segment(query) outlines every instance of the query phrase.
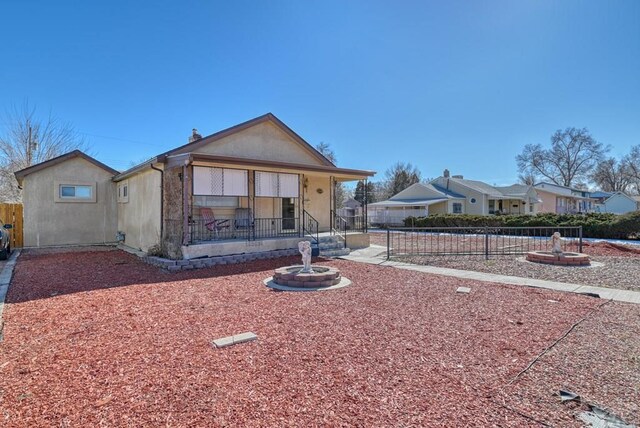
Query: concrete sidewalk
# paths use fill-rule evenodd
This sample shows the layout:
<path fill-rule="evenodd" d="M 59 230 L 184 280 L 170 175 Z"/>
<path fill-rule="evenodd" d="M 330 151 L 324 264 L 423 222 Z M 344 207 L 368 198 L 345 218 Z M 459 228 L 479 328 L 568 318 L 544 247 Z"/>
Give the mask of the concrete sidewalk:
<path fill-rule="evenodd" d="M 362 250 L 352 251 L 350 255 L 339 258 L 356 262 L 386 266 L 432 274 L 448 276 L 473 280 L 505 284 L 535 287 L 581 294 L 586 293 L 597 293 L 601 298 L 624 302 L 640 304 L 640 292 L 568 283 L 494 274 L 479 272 L 413 264 L 386 260 L 386 247 L 373 245 Z"/>

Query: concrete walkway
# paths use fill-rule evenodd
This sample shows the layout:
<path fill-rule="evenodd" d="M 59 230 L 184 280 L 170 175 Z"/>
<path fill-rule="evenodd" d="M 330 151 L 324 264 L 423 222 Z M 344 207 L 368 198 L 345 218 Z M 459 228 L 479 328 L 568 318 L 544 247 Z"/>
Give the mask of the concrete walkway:
<path fill-rule="evenodd" d="M 551 281 L 479 272 L 413 264 L 386 260 L 386 247 L 373 245 L 368 248 L 352 251 L 350 255 L 339 258 L 356 262 L 386 266 L 432 274 L 448 276 L 473 280 L 505 284 L 535 287 L 581 294 L 586 293 L 597 293 L 601 298 L 624 302 L 640 304 L 640 292 L 577 284 L 566 283 Z"/>

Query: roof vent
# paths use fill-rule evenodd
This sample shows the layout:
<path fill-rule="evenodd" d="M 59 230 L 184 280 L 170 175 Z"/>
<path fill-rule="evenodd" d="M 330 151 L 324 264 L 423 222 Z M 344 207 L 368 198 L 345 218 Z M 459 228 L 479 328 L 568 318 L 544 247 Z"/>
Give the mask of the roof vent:
<path fill-rule="evenodd" d="M 443 177 L 445 178 L 449 178 L 450 176 L 450 171 L 447 169 L 445 169 L 443 173 Z"/>
<path fill-rule="evenodd" d="M 463 175 L 453 175 L 452 178 L 457 179 L 462 179 L 464 178 Z"/>
<path fill-rule="evenodd" d="M 189 138 L 189 143 L 191 143 L 200 139 L 202 139 L 202 137 L 198 132 L 196 128 L 193 128 L 192 130 L 192 134 Z"/>

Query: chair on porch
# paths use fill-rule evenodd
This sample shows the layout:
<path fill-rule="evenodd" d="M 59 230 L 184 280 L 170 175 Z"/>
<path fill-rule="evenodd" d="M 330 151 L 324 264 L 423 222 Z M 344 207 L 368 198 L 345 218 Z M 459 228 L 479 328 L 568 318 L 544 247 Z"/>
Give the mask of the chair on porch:
<path fill-rule="evenodd" d="M 254 223 L 251 208 L 237 208 L 235 211 L 234 229 L 239 230 L 245 230 L 249 231 L 254 228 Z"/>
<path fill-rule="evenodd" d="M 220 231 L 227 229 L 227 231 L 230 227 L 230 221 L 227 219 L 223 219 L 217 220 L 214 215 L 212 208 L 201 208 L 200 213 L 204 221 L 204 225 L 208 230 L 213 232 L 218 238 Z"/>

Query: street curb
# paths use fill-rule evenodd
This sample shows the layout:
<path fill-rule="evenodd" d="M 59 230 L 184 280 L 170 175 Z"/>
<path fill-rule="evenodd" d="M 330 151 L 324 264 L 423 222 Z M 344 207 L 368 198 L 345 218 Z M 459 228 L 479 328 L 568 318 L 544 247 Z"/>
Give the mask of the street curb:
<path fill-rule="evenodd" d="M 17 262 L 17 260 L 21 252 L 22 251 L 18 249 L 13 251 L 9 259 L 5 265 L 0 275 L 0 343 L 3 338 L 3 332 L 4 322 L 2 318 L 4 306 L 5 299 L 10 285 L 13 273 L 14 268 Z"/>

